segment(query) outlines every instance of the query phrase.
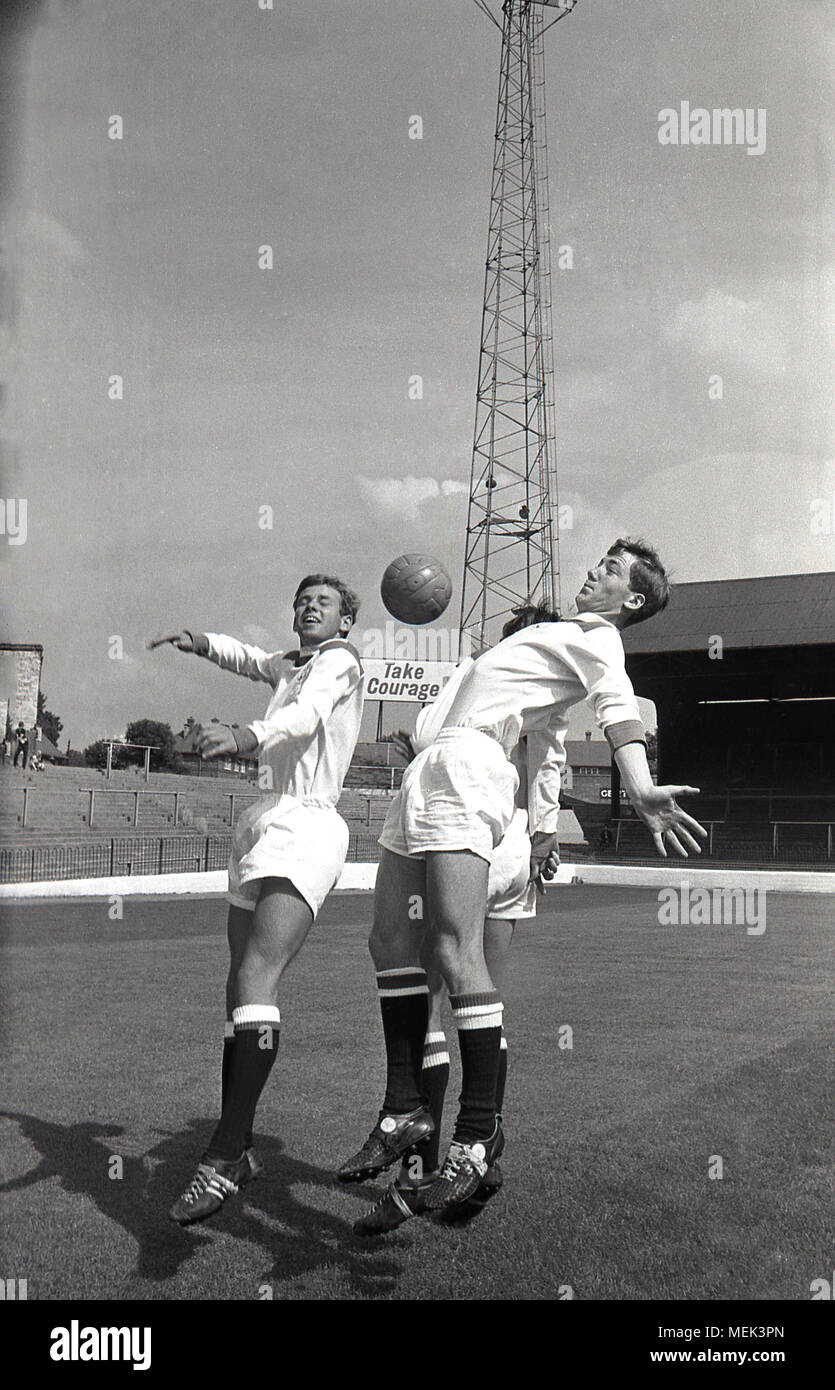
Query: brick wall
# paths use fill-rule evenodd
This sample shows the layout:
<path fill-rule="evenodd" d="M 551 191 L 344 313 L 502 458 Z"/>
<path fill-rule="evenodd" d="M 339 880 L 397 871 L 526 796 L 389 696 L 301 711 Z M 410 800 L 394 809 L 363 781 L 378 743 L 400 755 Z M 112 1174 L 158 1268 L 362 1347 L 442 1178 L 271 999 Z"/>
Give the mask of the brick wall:
<path fill-rule="evenodd" d="M 21 719 L 28 730 L 34 728 L 37 721 L 37 706 L 42 660 L 42 650 L 38 647 L 24 647 L 0 646 L 0 672 L 2 676 L 1 697 L 8 700 L 10 716 L 14 728 Z"/>

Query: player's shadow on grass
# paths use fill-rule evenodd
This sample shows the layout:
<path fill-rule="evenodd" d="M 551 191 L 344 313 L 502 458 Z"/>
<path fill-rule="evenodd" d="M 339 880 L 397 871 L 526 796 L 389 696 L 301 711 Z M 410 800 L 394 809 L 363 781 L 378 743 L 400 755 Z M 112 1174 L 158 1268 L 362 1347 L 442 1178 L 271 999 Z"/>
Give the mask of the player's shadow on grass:
<path fill-rule="evenodd" d="M 195 1120 L 182 1132 L 164 1135 L 146 1155 L 121 1155 L 118 1139 L 124 1128 L 91 1122 L 63 1125 L 18 1112 L 0 1111 L 0 1117 L 16 1122 L 20 1132 L 40 1153 L 40 1161 L 24 1175 L 0 1182 L 0 1193 L 16 1192 L 57 1178 L 65 1192 L 88 1198 L 108 1218 L 131 1235 L 138 1245 L 137 1276 L 154 1281 L 169 1280 L 194 1253 L 213 1239 L 210 1231 L 239 1237 L 264 1247 L 275 1264 L 267 1278 L 278 1284 L 326 1266 L 341 1271 L 354 1295 L 364 1296 L 385 1293 L 400 1275 L 400 1264 L 373 1251 L 369 1254 L 351 1230 L 351 1220 L 308 1206 L 293 1193 L 296 1186 L 334 1191 L 333 1174 L 286 1155 L 279 1140 L 269 1137 L 257 1141 L 267 1172 L 244 1190 L 243 1199 L 235 1198 L 204 1228 L 182 1228 L 168 1219 L 168 1207 L 192 1176 L 214 1126 L 213 1120 Z M 277 1233 L 248 1208 L 253 1208 L 282 1227 Z M 357 1193 L 364 1207 L 369 1204 L 368 1192 Z M 259 1296 L 255 1285 L 251 1297 Z"/>
<path fill-rule="evenodd" d="M 367 1298 L 386 1296 L 404 1273 L 398 1256 L 399 1242 L 388 1241 L 386 1251 L 354 1235 L 351 1227 L 355 1217 L 369 1208 L 379 1194 L 374 1188 L 339 1185 L 332 1170 L 323 1170 L 285 1153 L 282 1142 L 274 1137 L 255 1135 L 255 1145 L 266 1167 L 263 1177 L 245 1189 L 245 1203 L 230 1204 L 223 1213 L 224 1227 L 233 1235 L 263 1246 L 274 1263 L 264 1280 L 276 1286 L 326 1267 L 344 1280 L 351 1295 Z M 345 1217 L 299 1199 L 296 1189 L 300 1187 L 321 1191 L 346 1211 Z M 263 1223 L 261 1216 L 281 1226 L 281 1231 Z M 282 1296 L 275 1287 L 273 1297 Z"/>
<path fill-rule="evenodd" d="M 104 1215 L 120 1226 L 137 1241 L 139 1248 L 138 1275 L 155 1280 L 169 1279 L 209 1236 L 190 1233 L 170 1222 L 151 1195 L 156 1165 L 161 1162 L 179 1165 L 184 1173 L 194 1162 L 193 1136 L 176 1134 L 165 1138 L 148 1154 L 136 1157 L 120 1154 L 119 1138 L 124 1127 L 87 1122 L 66 1126 L 17 1112 L 0 1111 L 0 1118 L 15 1120 L 22 1135 L 41 1153 L 40 1162 L 26 1174 L 0 1183 L 0 1193 L 16 1192 L 56 1178 L 65 1192 L 89 1198 Z M 109 1175 L 120 1170 L 112 1160 L 121 1157 L 121 1177 Z"/>

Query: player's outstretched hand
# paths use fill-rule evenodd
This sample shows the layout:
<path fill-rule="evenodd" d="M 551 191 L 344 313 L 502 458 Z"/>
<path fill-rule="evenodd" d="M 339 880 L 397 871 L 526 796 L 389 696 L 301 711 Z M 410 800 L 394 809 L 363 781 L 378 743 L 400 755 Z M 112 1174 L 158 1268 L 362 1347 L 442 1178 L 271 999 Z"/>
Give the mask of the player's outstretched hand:
<path fill-rule="evenodd" d="M 640 805 L 636 805 L 636 810 L 650 830 L 659 855 L 666 856 L 665 840 L 680 857 L 688 857 L 688 846 L 693 853 L 700 854 L 702 848 L 694 836 L 707 840 L 707 830 L 677 804 L 676 798 L 681 795 L 698 795 L 701 789 L 689 786 L 666 785 L 654 787 L 644 795 Z"/>
<path fill-rule="evenodd" d="M 176 633 L 160 635 L 147 641 L 147 649 L 152 650 L 161 645 L 170 644 L 185 652 L 194 652 L 194 640 L 191 632 L 185 630 Z"/>
<path fill-rule="evenodd" d="M 232 755 L 237 753 L 237 744 L 234 734 L 229 727 L 221 725 L 212 725 L 208 730 L 199 725 L 193 732 L 196 747 L 202 759 L 206 760 L 219 757 Z"/>
<path fill-rule="evenodd" d="M 545 890 L 544 881 L 549 881 L 554 878 L 559 867 L 560 861 L 556 834 L 547 835 L 542 832 L 536 832 L 531 839 L 530 881 L 534 882 L 539 893 L 544 894 Z"/>

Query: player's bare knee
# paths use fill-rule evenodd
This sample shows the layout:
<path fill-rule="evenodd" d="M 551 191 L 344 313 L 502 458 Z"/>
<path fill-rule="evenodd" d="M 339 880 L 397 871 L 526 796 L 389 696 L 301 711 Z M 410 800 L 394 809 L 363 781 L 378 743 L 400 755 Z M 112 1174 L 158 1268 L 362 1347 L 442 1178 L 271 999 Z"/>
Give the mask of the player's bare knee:
<path fill-rule="evenodd" d="M 444 980 L 448 979 L 449 970 L 457 971 L 466 953 L 461 939 L 458 933 L 446 930 L 442 926 L 436 930 L 435 939 L 434 959 L 436 966 Z"/>
<path fill-rule="evenodd" d="M 261 1003 L 274 1002 L 278 987 L 286 962 L 276 956 L 267 957 L 255 951 L 249 951 L 240 964 L 232 988 L 238 1004 L 246 996 L 245 1002 Z"/>
<path fill-rule="evenodd" d="M 254 1005 L 265 1006 L 273 1006 L 278 1004 L 278 997 L 276 992 L 263 982 L 248 982 L 243 978 L 239 983 L 232 1005 L 233 1009 L 237 1009 Z"/>
<path fill-rule="evenodd" d="M 447 989 L 453 992 L 467 991 L 472 987 L 471 983 L 475 978 L 486 979 L 486 970 L 480 932 L 476 930 L 464 931 L 457 929 L 445 929 L 442 924 L 435 931 L 435 958 Z"/>

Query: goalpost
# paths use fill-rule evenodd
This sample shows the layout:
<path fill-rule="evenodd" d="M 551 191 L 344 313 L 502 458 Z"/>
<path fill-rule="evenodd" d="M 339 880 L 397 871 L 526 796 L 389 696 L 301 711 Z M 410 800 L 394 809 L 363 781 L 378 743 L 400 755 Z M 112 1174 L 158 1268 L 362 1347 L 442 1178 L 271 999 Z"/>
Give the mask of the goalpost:
<path fill-rule="evenodd" d="M 144 779 L 148 783 L 150 770 L 150 751 L 158 751 L 159 745 L 145 745 L 126 742 L 120 739 L 114 740 L 104 740 L 107 748 L 106 775 L 107 780 L 111 780 L 113 751 L 114 747 L 119 748 L 136 748 L 145 750 L 144 761 Z"/>

